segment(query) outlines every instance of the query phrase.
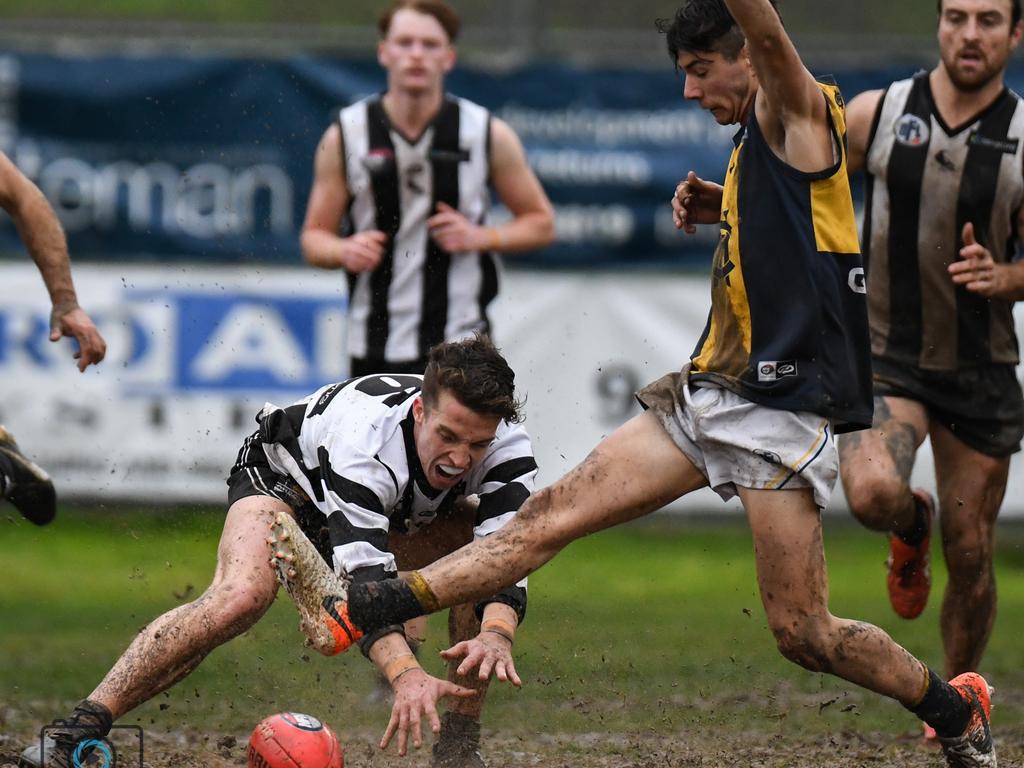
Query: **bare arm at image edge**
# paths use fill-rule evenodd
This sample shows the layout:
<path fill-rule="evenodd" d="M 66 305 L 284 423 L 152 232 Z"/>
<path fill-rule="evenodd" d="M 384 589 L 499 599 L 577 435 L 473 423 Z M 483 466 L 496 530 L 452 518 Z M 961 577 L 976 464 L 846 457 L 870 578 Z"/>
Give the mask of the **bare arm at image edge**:
<path fill-rule="evenodd" d="M 70 263 L 65 237 L 55 213 L 42 193 L 4 154 L 0 153 L 0 205 L 11 217 L 25 246 L 40 272 L 51 301 L 50 340 L 57 341 L 63 336 L 76 338 L 80 349 L 75 354 L 79 370 L 83 372 L 88 365 L 99 363 L 105 356 L 106 344 L 88 315 L 79 306 L 71 274 Z"/>

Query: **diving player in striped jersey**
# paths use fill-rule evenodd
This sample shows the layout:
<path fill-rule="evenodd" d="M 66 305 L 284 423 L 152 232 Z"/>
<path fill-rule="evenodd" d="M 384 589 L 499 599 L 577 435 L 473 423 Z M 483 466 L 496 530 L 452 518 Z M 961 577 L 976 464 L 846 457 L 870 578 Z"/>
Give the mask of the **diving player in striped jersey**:
<path fill-rule="evenodd" d="M 533 495 L 504 529 L 400 580 L 336 587 L 334 593 L 302 588 L 319 582 L 323 569 L 313 557 L 299 557 L 292 569 L 283 564 L 302 550 L 283 541 L 276 549 L 280 572 L 295 594 L 307 594 L 299 607 L 309 623 L 361 635 L 443 606 L 467 601 L 533 572 L 576 538 L 641 516 L 708 484 L 724 497 L 740 495 L 752 529 L 763 606 L 781 653 L 807 669 L 833 674 L 899 701 L 946 737 L 947 758 L 958 767 L 996 764 L 988 726 L 989 686 L 976 674 L 947 683 L 875 626 L 836 617 L 829 612 L 820 510 L 826 504 L 838 472 L 833 433 L 870 427 L 872 408 L 865 292 L 847 169 L 844 108 L 837 87 L 816 82 L 804 66 L 771 0 L 688 0 L 666 30 L 670 55 L 685 77 L 684 96 L 710 112 L 718 123 L 740 125 L 723 189 L 703 191 L 721 204 L 696 206 L 684 181 L 673 201 L 678 227 L 717 222 L 721 235 L 713 261 L 711 310 L 708 325 L 684 371 L 659 379 L 638 394 L 647 410 L 601 442 L 584 462 L 551 487 Z"/>
<path fill-rule="evenodd" d="M 100 684 L 44 743 L 45 758 L 36 744 L 22 754 L 20 766 L 68 768 L 76 742 L 105 737 L 114 721 L 188 675 L 209 652 L 255 625 L 274 601 L 278 583 L 266 552 L 269 526 L 278 516 L 290 522 L 293 537 L 305 541 L 328 575 L 371 585 L 426 564 L 476 538 L 487 538 L 509 523 L 533 488 L 537 467 L 514 393 L 514 372 L 489 340 L 480 336 L 434 347 L 424 375 L 370 375 L 327 386 L 286 408 L 267 405 L 257 418 L 260 427 L 243 445 L 229 479 L 229 507 L 219 547 L 214 581 L 202 596 L 159 617 L 143 629 Z M 391 724 L 403 723 L 399 750 L 405 754 L 409 726 L 415 746 L 421 745 L 420 719 L 426 718 L 438 738 L 431 763 L 438 768 L 480 768 L 479 719 L 490 675 L 520 686 L 511 652 L 513 635 L 526 610 L 526 578 L 521 578 L 470 603 L 453 607 L 449 628 L 456 651 L 449 654 L 449 680 L 426 675 L 409 648 L 401 622 L 380 627 L 360 638 L 362 651 L 391 682 L 394 692 Z M 329 634 L 315 638 L 322 652 L 351 638 Z M 483 675 L 471 674 L 464 657 L 485 661 Z M 435 706 L 442 697 L 452 697 L 442 723 Z"/>
<path fill-rule="evenodd" d="M 867 170 L 864 240 L 874 372 L 875 419 L 873 429 L 843 437 L 839 443 L 844 488 L 853 513 L 866 527 L 890 533 L 889 597 L 896 614 L 911 620 L 924 611 L 930 588 L 929 554 L 935 502 L 928 491 L 909 487 L 917 449 L 928 436 L 933 449 L 944 557 L 949 574 L 940 619 L 947 677 L 978 668 L 996 618 L 996 590 L 993 560 L 995 524 L 1007 483 L 1011 455 L 1019 450 L 1024 429 L 1024 402 L 1016 371 L 1019 357 L 1012 313 L 1014 302 L 1024 298 L 1024 261 L 1013 261 L 1024 227 L 1024 101 L 1003 84 L 1006 65 L 1022 34 L 1021 0 L 938 0 L 940 61 L 931 71 L 855 97 L 848 109 L 850 168 Z"/>

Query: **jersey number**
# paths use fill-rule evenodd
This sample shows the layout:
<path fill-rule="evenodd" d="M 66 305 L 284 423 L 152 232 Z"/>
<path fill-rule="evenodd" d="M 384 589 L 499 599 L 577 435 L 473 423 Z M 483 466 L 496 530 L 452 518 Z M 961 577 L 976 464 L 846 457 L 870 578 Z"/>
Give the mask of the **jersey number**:
<path fill-rule="evenodd" d="M 355 389 L 365 394 L 376 397 L 389 396 L 384 400 L 384 404 L 394 408 L 409 397 L 419 392 L 422 386 L 422 377 L 398 374 L 382 374 L 364 378 L 358 381 Z"/>

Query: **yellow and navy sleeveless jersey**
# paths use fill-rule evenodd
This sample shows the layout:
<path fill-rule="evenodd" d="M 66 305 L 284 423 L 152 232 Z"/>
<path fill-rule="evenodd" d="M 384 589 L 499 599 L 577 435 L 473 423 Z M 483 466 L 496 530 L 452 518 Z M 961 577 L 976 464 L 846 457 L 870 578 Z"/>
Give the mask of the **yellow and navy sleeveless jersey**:
<path fill-rule="evenodd" d="M 983 297 L 951 282 L 947 266 L 959 259 L 964 223 L 973 222 L 976 240 L 987 248 L 997 264 L 1012 261 L 1017 245 L 1016 221 L 1024 200 L 1024 100 L 1005 88 L 993 102 L 958 126 L 948 126 L 936 108 L 926 72 L 912 78 L 893 83 L 880 101 L 872 130 L 867 155 L 867 187 L 863 242 L 868 281 L 872 346 L 875 356 L 928 370 L 947 371 L 969 366 L 1018 363 L 1019 357 L 1011 301 Z"/>
<path fill-rule="evenodd" d="M 832 420 L 836 433 L 869 427 L 872 419 L 871 371 L 864 274 L 847 171 L 845 112 L 841 95 L 834 85 L 818 83 L 824 97 L 837 159 L 832 167 L 817 173 L 804 173 L 783 162 L 766 143 L 752 106 L 748 122 L 737 134 L 724 185 L 719 241 L 713 260 L 711 312 L 691 359 L 691 382 L 703 381 L 732 390 L 744 398 L 777 409 L 815 412 Z"/>

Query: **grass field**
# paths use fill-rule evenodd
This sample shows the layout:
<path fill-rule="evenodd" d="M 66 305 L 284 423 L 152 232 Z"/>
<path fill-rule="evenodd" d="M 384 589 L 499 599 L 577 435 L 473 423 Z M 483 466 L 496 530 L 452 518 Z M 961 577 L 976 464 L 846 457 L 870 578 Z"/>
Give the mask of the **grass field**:
<path fill-rule="evenodd" d="M 756 591 L 749 535 L 741 520 L 694 521 L 661 517 L 578 541 L 532 578 L 530 615 L 517 640 L 517 662 L 524 690 L 493 689 L 485 725 L 505 737 L 567 736 L 577 745 L 581 734 L 615 734 L 657 739 L 683 731 L 749 735 L 755 741 L 838 737 L 851 732 L 897 737 L 916 732 L 916 720 L 898 706 L 830 677 L 804 672 L 780 657 L 765 624 Z M 0 734 L 23 737 L 88 693 L 139 628 L 152 617 L 201 593 L 211 576 L 221 513 L 196 510 L 65 510 L 55 525 L 38 530 L 3 508 L 0 518 L 0 546 L 5 564 L 0 599 Z M 317 713 L 343 734 L 380 732 L 389 707 L 362 703 L 372 681 L 370 665 L 356 653 L 327 660 L 303 649 L 290 602 L 283 596 L 256 628 L 211 655 L 187 680 L 123 720 L 153 730 L 196 729 L 210 733 L 245 733 L 265 714 L 287 709 Z M 908 623 L 892 616 L 884 595 L 883 540 L 841 519 L 825 524 L 834 613 L 880 624 L 918 656 L 941 668 L 937 598 L 918 621 Z M 996 734 L 1024 748 L 1024 672 L 1021 667 L 1024 626 L 1024 526 L 1002 526 L 998 556 L 1000 616 L 983 668 L 997 686 Z M 443 645 L 443 619 L 434 617 L 426 658 Z M 943 588 L 944 571 L 936 567 L 937 589 Z"/>

